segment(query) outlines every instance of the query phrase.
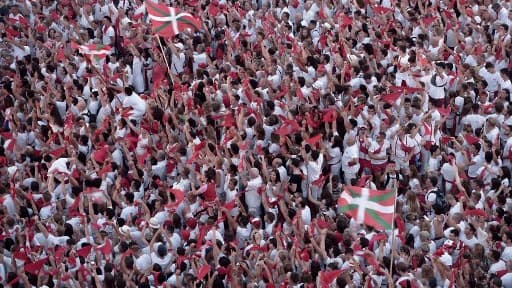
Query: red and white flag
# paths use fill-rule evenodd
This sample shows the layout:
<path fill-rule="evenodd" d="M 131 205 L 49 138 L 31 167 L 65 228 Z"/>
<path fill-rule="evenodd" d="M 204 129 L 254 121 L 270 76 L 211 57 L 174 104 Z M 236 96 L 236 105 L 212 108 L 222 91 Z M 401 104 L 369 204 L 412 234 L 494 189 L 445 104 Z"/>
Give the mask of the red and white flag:
<path fill-rule="evenodd" d="M 395 206 L 395 192 L 392 190 L 374 190 L 351 186 L 345 186 L 344 192 L 340 196 L 338 200 L 338 208 L 341 213 L 346 213 L 355 219 L 357 223 L 365 224 L 373 227 L 377 229 L 381 229 L 388 230 L 392 228 L 393 218 Z"/>
<path fill-rule="evenodd" d="M 75 50 L 79 50 L 80 53 L 88 55 L 97 57 L 98 58 L 103 58 L 112 53 L 112 47 L 106 45 L 99 44 L 79 45 L 75 42 L 71 42 L 71 48 Z"/>
<path fill-rule="evenodd" d="M 171 37 L 188 29 L 197 30 L 201 29 L 202 25 L 201 21 L 189 13 L 181 12 L 179 9 L 167 6 L 168 5 L 154 3 L 148 0 L 145 4 L 150 19 L 151 19 L 153 30 L 157 35 L 164 37 Z"/>

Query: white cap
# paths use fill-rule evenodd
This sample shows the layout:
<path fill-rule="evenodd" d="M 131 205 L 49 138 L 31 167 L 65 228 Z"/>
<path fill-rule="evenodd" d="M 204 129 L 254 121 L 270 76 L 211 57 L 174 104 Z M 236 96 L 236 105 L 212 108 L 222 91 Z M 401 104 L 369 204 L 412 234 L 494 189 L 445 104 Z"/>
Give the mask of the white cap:
<path fill-rule="evenodd" d="M 160 227 L 160 225 L 157 219 L 153 217 L 149 220 L 149 226 L 154 229 L 159 229 Z"/>
<path fill-rule="evenodd" d="M 462 107 L 464 104 L 464 98 L 459 96 L 455 98 L 455 105 L 458 107 Z"/>
<path fill-rule="evenodd" d="M 439 259 L 441 262 L 442 263 L 447 266 L 451 266 L 452 264 L 452 257 L 448 254 L 446 253 L 442 255 Z"/>
<path fill-rule="evenodd" d="M 130 233 L 130 229 L 131 230 L 129 226 L 125 225 L 123 226 L 119 229 L 119 231 L 122 235 L 126 236 Z"/>
<path fill-rule="evenodd" d="M 182 43 L 178 42 L 179 43 L 174 44 L 176 48 L 181 49 L 179 50 L 183 50 L 184 49 L 184 45 Z"/>
<path fill-rule="evenodd" d="M 323 27 L 328 30 L 331 29 L 331 25 L 329 23 L 325 23 L 324 22 Z"/>

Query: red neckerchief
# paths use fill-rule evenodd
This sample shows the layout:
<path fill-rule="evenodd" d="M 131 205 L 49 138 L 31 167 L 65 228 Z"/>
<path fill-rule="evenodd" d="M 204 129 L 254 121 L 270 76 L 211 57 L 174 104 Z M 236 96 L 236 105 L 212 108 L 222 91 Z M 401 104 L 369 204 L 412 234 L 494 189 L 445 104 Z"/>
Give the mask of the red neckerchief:
<path fill-rule="evenodd" d="M 385 143 L 385 141 L 383 141 L 382 145 L 380 145 L 378 149 L 377 149 L 372 153 L 377 154 L 381 153 L 381 151 Z"/>
<path fill-rule="evenodd" d="M 364 154 L 368 154 L 368 146 L 367 148 L 364 144 L 364 137 L 362 142 L 361 140 L 361 137 L 358 138 L 359 144 L 360 152 Z"/>

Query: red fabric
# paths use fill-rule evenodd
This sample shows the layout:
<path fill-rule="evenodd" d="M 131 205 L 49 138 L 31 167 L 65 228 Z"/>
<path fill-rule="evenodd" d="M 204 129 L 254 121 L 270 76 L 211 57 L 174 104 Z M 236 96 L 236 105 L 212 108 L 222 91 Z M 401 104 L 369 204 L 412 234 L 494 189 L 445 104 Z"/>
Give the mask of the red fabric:
<path fill-rule="evenodd" d="M 392 92 L 394 93 L 386 94 L 385 94 L 381 96 L 381 100 L 392 105 L 396 103 L 396 102 L 401 96 L 402 92 Z"/>
<path fill-rule="evenodd" d="M 480 138 L 477 137 L 471 134 L 466 134 L 465 133 L 464 138 L 469 145 L 472 145 L 476 143 L 480 142 Z"/>
<path fill-rule="evenodd" d="M 437 108 L 438 111 L 441 115 L 442 116 L 446 117 L 450 115 L 451 111 L 451 108 L 450 107 L 444 108 L 438 107 L 440 108 Z"/>
<path fill-rule="evenodd" d="M 66 150 L 66 147 L 61 147 L 56 149 L 55 149 L 49 152 L 49 154 L 55 158 L 59 158 L 63 155 Z"/>
<path fill-rule="evenodd" d="M 109 147 L 110 146 L 106 145 L 101 148 L 93 152 L 91 156 L 93 160 L 99 163 L 103 163 L 106 159 L 108 153 Z"/>
<path fill-rule="evenodd" d="M 209 273 L 211 269 L 210 265 L 206 264 L 206 265 L 201 266 L 198 272 L 197 276 L 199 280 L 205 279 L 203 278 Z"/>
<path fill-rule="evenodd" d="M 41 269 L 48 260 L 48 256 L 44 258 L 30 263 L 25 263 L 24 266 L 24 270 L 29 273 L 36 275 L 38 274 Z"/>
<path fill-rule="evenodd" d="M 112 244 L 110 240 L 111 239 L 106 238 L 104 244 L 102 245 L 97 247 L 96 250 L 101 252 L 102 254 L 106 256 L 111 255 L 112 251 Z"/>
<path fill-rule="evenodd" d="M 320 278 L 321 288 L 325 288 L 329 287 L 330 284 L 335 281 L 335 279 L 343 273 L 347 269 L 337 269 L 339 270 L 335 270 L 326 272 L 320 272 Z"/>
<path fill-rule="evenodd" d="M 80 249 L 76 250 L 77 255 L 80 256 L 85 257 L 83 258 L 87 257 L 90 253 L 92 249 L 92 246 L 89 245 L 89 246 L 84 247 Z"/>
<path fill-rule="evenodd" d="M 203 195 L 204 197 L 204 201 L 209 202 L 215 201 L 217 197 L 216 192 L 215 182 L 213 181 L 212 181 L 208 183 L 207 186 L 206 190 Z"/>
<path fill-rule="evenodd" d="M 393 10 L 389 8 L 382 6 L 376 6 L 373 8 L 373 12 L 377 13 L 375 14 L 379 14 L 383 15 L 384 14 L 391 13 Z"/>
<path fill-rule="evenodd" d="M 489 215 L 482 209 L 470 209 L 472 210 L 468 210 L 464 211 L 464 215 L 467 216 L 473 216 L 486 217 Z"/>
<path fill-rule="evenodd" d="M 319 178 L 311 183 L 313 186 L 322 187 L 327 179 L 328 177 L 328 175 L 321 175 Z"/>
<path fill-rule="evenodd" d="M 308 138 L 310 139 L 305 140 L 306 143 L 312 146 L 313 146 L 320 141 L 321 141 L 323 135 L 322 134 L 318 134 L 318 135 Z"/>

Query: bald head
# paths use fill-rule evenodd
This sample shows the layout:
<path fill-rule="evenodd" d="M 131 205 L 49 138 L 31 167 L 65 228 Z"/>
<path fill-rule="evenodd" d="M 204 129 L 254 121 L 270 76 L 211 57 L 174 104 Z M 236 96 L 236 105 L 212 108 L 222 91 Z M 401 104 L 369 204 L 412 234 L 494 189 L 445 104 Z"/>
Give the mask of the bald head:
<path fill-rule="evenodd" d="M 278 167 L 282 165 L 282 160 L 279 158 L 275 158 L 272 162 L 272 166 L 274 167 Z"/>
<path fill-rule="evenodd" d="M 253 179 L 258 177 L 259 175 L 259 170 L 256 168 L 251 168 L 249 171 L 249 176 Z"/>
<path fill-rule="evenodd" d="M 353 135 L 348 135 L 347 142 L 348 145 L 351 146 L 355 144 L 355 136 Z"/>

